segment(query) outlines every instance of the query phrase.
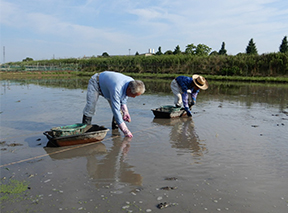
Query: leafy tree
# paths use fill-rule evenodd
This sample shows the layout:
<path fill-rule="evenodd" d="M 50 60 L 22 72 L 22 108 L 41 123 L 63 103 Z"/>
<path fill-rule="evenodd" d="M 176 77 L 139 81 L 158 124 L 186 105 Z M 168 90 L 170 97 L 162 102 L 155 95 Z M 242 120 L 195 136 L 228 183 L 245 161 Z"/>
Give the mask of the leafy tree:
<path fill-rule="evenodd" d="M 26 59 L 21 60 L 24 62 L 30 61 L 33 61 L 33 58 L 27 57 L 26 58 Z"/>
<path fill-rule="evenodd" d="M 168 50 L 163 54 L 168 55 L 173 55 L 173 52 L 170 50 Z"/>
<path fill-rule="evenodd" d="M 181 54 L 180 46 L 178 45 L 177 45 L 173 53 L 174 55 Z"/>
<path fill-rule="evenodd" d="M 163 54 L 161 50 L 161 45 L 160 47 L 159 45 L 158 50 L 155 54 L 156 55 L 162 55 Z"/>
<path fill-rule="evenodd" d="M 195 51 L 196 55 L 201 56 L 208 56 L 210 52 L 212 49 L 213 48 L 211 48 L 206 45 L 202 44 L 198 44 Z"/>
<path fill-rule="evenodd" d="M 109 57 L 109 54 L 107 52 L 103 52 L 102 56 L 105 57 Z"/>
<path fill-rule="evenodd" d="M 186 46 L 185 53 L 188 54 L 193 54 L 191 55 L 195 54 L 196 46 L 192 43 L 193 44 L 189 44 Z"/>
<path fill-rule="evenodd" d="M 251 38 L 247 47 L 246 48 L 246 54 L 252 54 L 250 55 L 255 54 L 253 55 L 257 54 L 256 55 L 258 54 L 257 50 L 256 45 L 253 41 L 253 38 Z"/>
<path fill-rule="evenodd" d="M 279 51 L 282 53 L 288 53 L 288 49 L 287 36 L 285 36 L 282 41 L 281 46 L 280 44 Z"/>
<path fill-rule="evenodd" d="M 186 48 L 185 53 L 188 54 L 203 56 L 208 56 L 210 52 L 213 49 L 209 47 L 208 46 L 203 44 L 198 44 L 196 47 L 194 44 L 190 44 L 186 46 Z"/>
<path fill-rule="evenodd" d="M 135 56 L 139 56 L 138 50 L 135 54 Z"/>
<path fill-rule="evenodd" d="M 218 55 L 227 55 L 227 50 L 225 48 L 225 42 L 222 42 L 222 44 L 221 48 L 218 53 L 220 54 Z"/>

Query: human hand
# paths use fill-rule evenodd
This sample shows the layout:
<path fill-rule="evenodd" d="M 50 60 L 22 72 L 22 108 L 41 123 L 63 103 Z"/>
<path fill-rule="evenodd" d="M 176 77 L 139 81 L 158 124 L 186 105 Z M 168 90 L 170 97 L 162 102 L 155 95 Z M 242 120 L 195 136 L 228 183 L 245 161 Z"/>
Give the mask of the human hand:
<path fill-rule="evenodd" d="M 131 118 L 129 114 L 130 113 L 123 113 L 123 120 L 129 122 L 131 122 Z"/>
<path fill-rule="evenodd" d="M 188 107 L 186 107 L 184 108 L 186 112 L 188 117 L 192 117 L 192 114 Z"/>
<path fill-rule="evenodd" d="M 188 117 L 192 117 L 192 114 L 190 110 L 186 111 Z"/>
<path fill-rule="evenodd" d="M 126 122 L 121 122 L 123 123 L 119 124 L 119 127 L 123 133 L 124 133 L 125 137 L 131 137 L 129 138 L 133 137 L 132 133 L 130 132 L 125 123 Z"/>
<path fill-rule="evenodd" d="M 133 138 L 131 137 L 133 137 L 133 134 L 129 131 L 130 132 L 124 133 L 125 137 Z"/>

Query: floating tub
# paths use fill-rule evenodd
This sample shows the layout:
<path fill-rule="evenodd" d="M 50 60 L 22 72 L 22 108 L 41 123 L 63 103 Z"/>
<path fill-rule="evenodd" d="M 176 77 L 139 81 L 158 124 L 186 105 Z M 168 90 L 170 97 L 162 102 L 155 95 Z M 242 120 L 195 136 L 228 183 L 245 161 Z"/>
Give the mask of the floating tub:
<path fill-rule="evenodd" d="M 52 130 L 44 132 L 43 134 L 49 139 L 47 146 L 57 146 L 55 147 L 68 146 L 82 144 L 100 141 L 104 139 L 109 129 L 106 128 L 102 126 L 94 125 L 86 125 L 82 133 L 66 136 L 55 137 Z"/>
<path fill-rule="evenodd" d="M 165 105 L 167 106 L 162 106 L 158 108 L 152 110 L 153 113 L 156 118 L 172 118 L 186 116 L 187 114 L 184 108 L 176 107 L 169 105 Z"/>

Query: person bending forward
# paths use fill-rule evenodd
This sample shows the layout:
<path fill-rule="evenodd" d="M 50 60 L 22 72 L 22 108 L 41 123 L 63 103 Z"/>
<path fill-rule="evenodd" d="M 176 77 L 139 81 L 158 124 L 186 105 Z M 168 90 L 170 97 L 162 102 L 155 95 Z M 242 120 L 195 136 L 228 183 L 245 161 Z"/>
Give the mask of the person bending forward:
<path fill-rule="evenodd" d="M 82 123 L 87 124 L 91 124 L 92 117 L 95 113 L 96 104 L 100 95 L 104 97 L 109 103 L 113 114 L 112 125 L 112 129 L 115 129 L 119 127 L 126 137 L 133 137 L 132 133 L 128 129 L 124 121 L 131 122 L 131 118 L 128 111 L 127 104 L 127 100 L 129 96 L 134 98 L 144 93 L 145 91 L 145 86 L 143 82 L 139 80 L 135 80 L 130 77 L 120 73 L 112 71 L 105 71 L 103 72 L 94 74 L 89 81 L 87 89 L 87 100 L 86 105 L 83 111 Z"/>
<path fill-rule="evenodd" d="M 171 85 L 171 89 L 174 95 L 174 103 L 176 107 L 181 107 L 183 101 L 183 104 L 184 108 L 187 113 L 187 114 L 190 118 L 192 115 L 190 109 L 195 103 L 196 105 L 196 99 L 200 89 L 205 90 L 208 88 L 208 83 L 205 78 L 199 75 L 195 74 L 191 77 L 183 76 L 179 76 L 172 80 Z"/>

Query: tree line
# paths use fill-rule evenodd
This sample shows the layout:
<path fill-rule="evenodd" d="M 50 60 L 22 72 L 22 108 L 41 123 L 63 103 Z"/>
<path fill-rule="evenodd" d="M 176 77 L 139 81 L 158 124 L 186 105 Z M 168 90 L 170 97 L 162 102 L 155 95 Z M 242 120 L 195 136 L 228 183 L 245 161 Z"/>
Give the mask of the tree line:
<path fill-rule="evenodd" d="M 183 53 L 180 49 L 180 47 L 178 44 L 175 48 L 174 51 L 170 50 L 168 50 L 164 53 L 162 53 L 161 46 L 158 47 L 158 51 L 154 54 L 157 55 L 174 55 L 181 54 L 196 55 L 200 56 L 217 55 L 227 55 L 227 51 L 225 47 L 225 42 L 222 42 L 221 49 L 218 51 L 212 51 L 211 53 L 212 48 L 204 44 L 198 44 L 197 46 L 192 43 L 187 45 L 185 50 Z M 257 55 L 258 51 L 255 43 L 252 38 L 251 38 L 246 48 L 246 52 L 244 53 L 251 55 Z M 279 47 L 279 52 L 283 53 L 287 53 L 288 51 L 288 47 L 287 36 L 284 36 L 281 43 Z M 106 52 L 105 52 L 101 55 L 105 57 L 109 56 L 110 55 Z M 135 55 L 140 55 L 137 51 Z"/>
<path fill-rule="evenodd" d="M 214 75 L 239 76 L 288 76 L 288 53 L 287 36 L 285 36 L 279 48 L 279 52 L 259 55 L 253 39 L 250 40 L 245 53 L 241 53 L 236 55 L 228 55 L 223 41 L 221 48 L 218 52 L 209 53 L 212 49 L 202 43 L 197 45 L 191 44 L 187 45 L 184 54 L 180 49 L 179 44 L 174 50 L 161 54 L 161 46 L 153 56 L 146 57 L 142 55 L 128 56 L 109 56 L 108 54 L 100 57 L 93 57 L 86 59 L 79 59 L 75 58 L 43 60 L 35 61 L 30 59 L 20 62 L 9 63 L 12 65 L 17 65 L 21 67 L 20 70 L 28 70 L 29 67 L 44 67 L 48 66 L 52 67 L 56 67 L 62 70 L 73 70 L 85 72 L 100 72 L 106 70 L 111 70 L 128 73 L 144 73 L 167 74 L 165 73 L 187 75 L 195 73 L 201 74 Z"/>

